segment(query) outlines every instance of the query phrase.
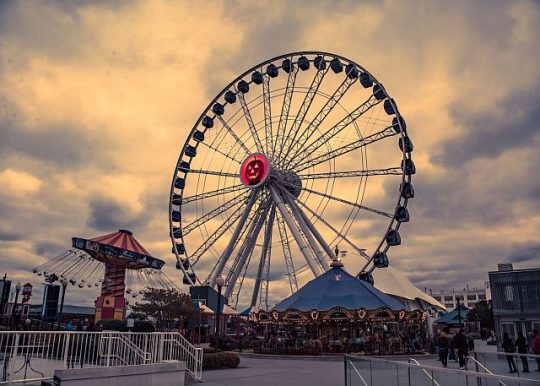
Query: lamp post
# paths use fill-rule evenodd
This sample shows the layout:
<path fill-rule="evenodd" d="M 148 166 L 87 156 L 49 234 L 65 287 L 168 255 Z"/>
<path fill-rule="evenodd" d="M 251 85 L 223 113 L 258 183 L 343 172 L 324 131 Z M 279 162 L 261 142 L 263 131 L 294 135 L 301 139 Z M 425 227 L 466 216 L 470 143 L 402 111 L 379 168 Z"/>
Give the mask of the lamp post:
<path fill-rule="evenodd" d="M 12 323 L 13 321 L 14 323 L 17 312 L 18 300 L 19 294 L 22 288 L 22 286 L 20 282 L 18 282 L 15 288 L 16 292 L 16 294 L 13 308 L 12 313 Z M 15 327 L 17 327 L 16 325 Z"/>
<path fill-rule="evenodd" d="M 69 283 L 69 281 L 65 278 L 63 278 L 60 282 L 62 286 L 62 297 L 61 301 L 60 310 L 57 322 L 58 324 L 59 325 L 62 319 L 63 309 L 64 305 L 65 295 L 66 289 Z"/>
<path fill-rule="evenodd" d="M 216 278 L 216 284 L 218 288 L 218 294 L 217 305 L 215 323 L 215 347 L 216 351 L 219 351 L 219 340 L 218 336 L 219 330 L 219 325 L 221 305 L 221 298 L 222 288 L 225 284 L 224 278 L 220 275 Z"/>

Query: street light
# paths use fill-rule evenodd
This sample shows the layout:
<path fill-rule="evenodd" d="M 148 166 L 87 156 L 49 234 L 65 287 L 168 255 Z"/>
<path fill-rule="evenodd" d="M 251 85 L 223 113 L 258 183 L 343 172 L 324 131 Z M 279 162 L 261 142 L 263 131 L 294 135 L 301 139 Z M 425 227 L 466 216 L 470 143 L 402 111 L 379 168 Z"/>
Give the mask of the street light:
<path fill-rule="evenodd" d="M 18 301 L 19 294 L 22 288 L 22 286 L 20 282 L 18 282 L 15 288 L 16 292 L 15 300 L 14 305 L 12 312 L 13 319 L 12 320 L 14 323 L 16 315 L 17 311 Z M 16 325 L 15 327 L 17 327 Z"/>
<path fill-rule="evenodd" d="M 57 323 L 60 324 L 62 318 L 64 303 L 66 289 L 69 283 L 69 281 L 65 278 L 63 278 L 60 282 L 62 286 L 62 297 L 61 301 L 60 310 Z"/>
<path fill-rule="evenodd" d="M 225 284 L 225 281 L 221 274 L 216 279 L 216 284 L 218 288 L 218 294 L 217 305 L 215 322 L 215 347 L 216 351 L 219 351 L 219 342 L 218 338 L 219 324 L 219 320 L 221 305 L 221 296 L 222 288 Z"/>

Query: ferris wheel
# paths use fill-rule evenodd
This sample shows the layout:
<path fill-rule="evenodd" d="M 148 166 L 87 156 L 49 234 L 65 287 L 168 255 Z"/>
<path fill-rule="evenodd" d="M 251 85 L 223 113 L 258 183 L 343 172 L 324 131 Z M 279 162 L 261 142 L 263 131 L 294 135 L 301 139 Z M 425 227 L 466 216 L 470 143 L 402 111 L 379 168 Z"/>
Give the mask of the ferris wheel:
<path fill-rule="evenodd" d="M 339 250 L 347 250 L 347 269 L 354 269 L 359 279 L 373 283 L 373 269 L 388 267 L 388 248 L 401 244 L 400 224 L 410 220 L 406 202 L 415 195 L 410 177 L 416 172 L 411 155 L 413 145 L 396 104 L 379 81 L 364 68 L 347 58 L 330 53 L 309 51 L 286 54 L 265 61 L 244 72 L 223 89 L 200 115 L 183 147 L 174 172 L 170 196 L 170 234 L 178 269 L 183 271 L 185 284 L 215 286 L 217 277 L 225 277 L 225 295 L 233 305 L 241 304 L 268 309 L 270 288 L 273 284 L 278 297 L 282 298 L 305 282 L 326 272 Z"/>

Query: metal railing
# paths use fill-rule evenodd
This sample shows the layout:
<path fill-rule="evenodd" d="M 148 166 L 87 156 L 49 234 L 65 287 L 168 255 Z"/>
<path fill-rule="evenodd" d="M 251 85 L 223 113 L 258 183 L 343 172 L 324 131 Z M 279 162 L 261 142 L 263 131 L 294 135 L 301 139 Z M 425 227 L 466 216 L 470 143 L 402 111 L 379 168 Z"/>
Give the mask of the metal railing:
<path fill-rule="evenodd" d="M 165 361 L 175 360 L 185 362 L 188 372 L 199 381 L 202 376 L 202 365 L 203 349 L 195 347 L 181 335 L 176 333 L 81 332 L 37 331 L 12 331 L 8 332 L 0 332 L 0 384 L 45 380 L 52 378 L 56 369 L 95 367 L 130 366 L 158 363 Z"/>
<path fill-rule="evenodd" d="M 475 363 L 476 367 L 476 372 L 480 371 L 479 370 L 478 367 L 482 368 L 486 373 L 493 375 L 493 372 L 491 371 L 485 366 L 481 363 L 475 358 L 469 355 L 468 357 L 466 358 L 471 360 Z M 502 386 L 506 386 L 506 384 L 500 380 L 498 380 L 499 384 Z"/>
<path fill-rule="evenodd" d="M 434 385 L 439 386 L 441 385 L 436 381 L 435 381 L 433 377 L 426 369 L 422 369 L 422 372 L 431 380 Z M 409 358 L 409 364 L 412 360 L 412 362 L 418 365 L 421 365 L 419 361 L 414 358 Z"/>
<path fill-rule="evenodd" d="M 519 378 L 507 375 L 502 375 L 448 368 L 439 367 L 435 365 L 427 365 L 407 362 L 407 358 L 397 358 L 393 360 L 363 356 L 345 355 L 344 359 L 345 369 L 345 386 L 352 386 L 425 386 L 495 386 L 503 383 L 510 386 L 540 385 L 540 379 L 524 378 Z M 429 360 L 436 361 L 432 356 Z M 531 378 L 537 376 L 531 374 Z"/>

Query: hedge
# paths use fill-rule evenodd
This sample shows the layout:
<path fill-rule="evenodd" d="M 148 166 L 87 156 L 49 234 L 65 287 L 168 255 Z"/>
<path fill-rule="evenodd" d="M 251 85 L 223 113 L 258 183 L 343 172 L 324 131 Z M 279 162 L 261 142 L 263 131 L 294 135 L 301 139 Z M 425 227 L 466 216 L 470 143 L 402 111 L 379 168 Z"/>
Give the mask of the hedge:
<path fill-rule="evenodd" d="M 216 353 L 205 353 L 203 356 L 203 370 L 219 369 L 224 368 L 235 368 L 239 365 L 240 361 L 239 356 L 231 352 L 218 352 Z"/>

